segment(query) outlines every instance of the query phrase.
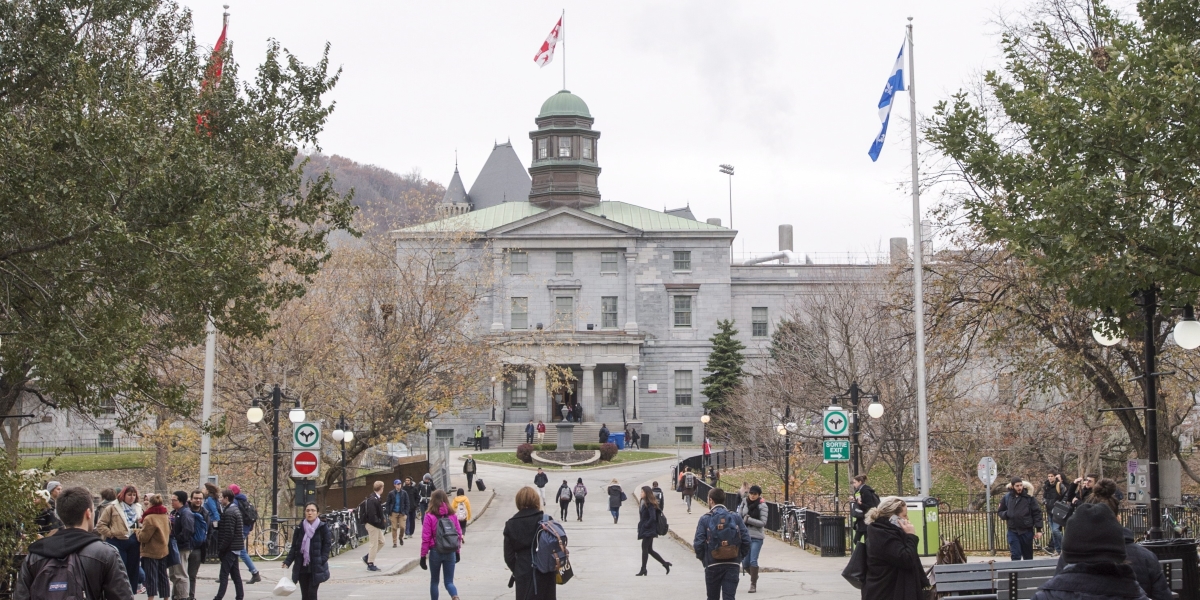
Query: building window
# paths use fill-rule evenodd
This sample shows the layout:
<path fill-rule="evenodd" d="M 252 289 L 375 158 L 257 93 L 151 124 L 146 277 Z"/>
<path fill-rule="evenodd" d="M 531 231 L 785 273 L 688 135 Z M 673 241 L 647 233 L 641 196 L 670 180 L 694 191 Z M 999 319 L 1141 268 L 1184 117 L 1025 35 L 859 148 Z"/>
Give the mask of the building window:
<path fill-rule="evenodd" d="M 688 370 L 675 370 L 675 405 L 680 406 L 692 406 L 692 371 Z"/>
<path fill-rule="evenodd" d="M 100 432 L 98 438 L 98 446 L 101 448 L 112 448 L 114 445 L 114 436 L 112 430 L 105 430 Z"/>
<path fill-rule="evenodd" d="M 511 297 L 510 329 L 521 330 L 528 329 L 528 297 Z"/>
<path fill-rule="evenodd" d="M 449 429 L 442 429 L 438 428 L 440 429 L 435 429 L 435 439 L 439 441 L 445 440 L 449 440 L 452 446 L 455 435 L 455 430 L 451 428 Z"/>
<path fill-rule="evenodd" d="M 454 252 L 437 252 L 435 259 L 435 268 L 439 271 L 448 271 L 454 268 Z"/>
<path fill-rule="evenodd" d="M 688 426 L 684 427 L 677 426 L 675 429 L 675 439 L 676 443 L 692 443 L 693 439 L 693 427 Z"/>
<path fill-rule="evenodd" d="M 618 297 L 602 297 L 602 311 L 601 328 L 617 328 L 618 316 Z"/>
<path fill-rule="evenodd" d="M 768 308 L 764 307 L 754 307 L 752 310 L 752 337 L 768 337 Z"/>
<path fill-rule="evenodd" d="M 511 374 L 508 380 L 507 389 L 510 408 L 526 408 L 528 405 L 528 384 L 529 380 L 527 372 L 518 371 Z"/>
<path fill-rule="evenodd" d="M 691 271 L 691 251 L 673 251 L 673 271 Z"/>
<path fill-rule="evenodd" d="M 528 254 L 525 252 L 510 252 L 510 272 L 514 275 L 521 275 L 528 274 Z"/>
<path fill-rule="evenodd" d="M 601 273 L 618 273 L 617 252 L 601 252 Z"/>
<path fill-rule="evenodd" d="M 592 149 L 593 147 L 593 140 L 589 138 L 583 138 L 581 141 L 581 150 L 582 158 L 591 160 L 593 157 Z"/>
<path fill-rule="evenodd" d="M 602 387 L 601 397 L 603 407 L 615 407 L 619 406 L 617 378 L 619 373 L 615 371 L 601 371 Z"/>
<path fill-rule="evenodd" d="M 556 252 L 556 274 L 573 274 L 573 252 Z"/>
<path fill-rule="evenodd" d="M 674 327 L 681 328 L 690 328 L 692 325 L 692 296 L 675 296 L 673 299 L 673 310 L 674 316 L 673 321 Z"/>
<path fill-rule="evenodd" d="M 558 137 L 558 157 L 571 157 L 571 137 Z"/>
<path fill-rule="evenodd" d="M 548 157 L 548 138 L 542 138 L 537 141 L 537 155 L 539 159 L 544 159 Z"/>
<path fill-rule="evenodd" d="M 563 297 L 555 297 L 555 328 L 562 330 L 574 330 L 574 316 L 573 311 L 574 297 L 569 296 Z"/>

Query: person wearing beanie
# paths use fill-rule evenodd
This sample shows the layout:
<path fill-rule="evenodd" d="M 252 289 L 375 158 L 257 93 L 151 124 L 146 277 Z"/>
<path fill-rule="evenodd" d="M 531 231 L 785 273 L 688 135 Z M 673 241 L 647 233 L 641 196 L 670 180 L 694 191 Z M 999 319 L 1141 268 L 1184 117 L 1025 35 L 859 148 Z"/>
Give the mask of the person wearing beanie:
<path fill-rule="evenodd" d="M 1158 559 L 1156 555 L 1144 546 L 1135 543 L 1133 533 L 1127 528 L 1122 528 L 1127 561 L 1134 571 L 1135 578 L 1142 589 L 1151 600 L 1172 600 L 1173 596 Z M 1115 517 L 1120 508 L 1120 501 L 1116 499 L 1118 488 L 1116 482 L 1110 479 L 1102 479 L 1094 483 L 1085 504 L 1101 504 L 1109 507 Z M 1068 564 L 1064 556 L 1060 556 L 1055 573 L 1061 573 Z"/>
<path fill-rule="evenodd" d="M 63 524 L 59 518 L 56 511 L 57 505 L 57 499 L 62 490 L 62 486 L 60 482 L 56 481 L 49 481 L 45 487 L 44 493 L 41 494 L 45 501 L 46 506 L 41 512 L 35 521 L 38 526 L 39 533 L 43 535 L 49 535 L 50 532 L 62 528 Z"/>
<path fill-rule="evenodd" d="M 1009 492 L 1004 495 L 999 504 L 997 514 L 1007 525 L 1007 539 L 1010 550 L 1011 561 L 1033 560 L 1033 539 L 1040 538 L 1043 524 L 1042 511 L 1037 501 L 1029 493 L 1029 484 L 1019 477 L 1013 477 L 1009 486 Z"/>
<path fill-rule="evenodd" d="M 749 593 L 756 593 L 759 573 L 758 558 L 765 540 L 764 529 L 767 519 L 768 508 L 762 498 L 762 491 L 760 486 L 754 485 L 748 488 L 747 494 L 738 507 L 738 513 L 748 529 L 750 538 L 750 550 L 743 560 L 742 564 L 744 571 L 750 575 L 750 584 Z"/>
<path fill-rule="evenodd" d="M 1059 573 L 1042 585 L 1034 596 L 1034 600 L 1149 600 L 1135 578 L 1133 568 L 1125 562 L 1127 557 L 1123 529 L 1110 508 L 1102 503 L 1087 503 L 1078 506 L 1068 523 L 1063 541 L 1062 558 L 1067 564 Z"/>

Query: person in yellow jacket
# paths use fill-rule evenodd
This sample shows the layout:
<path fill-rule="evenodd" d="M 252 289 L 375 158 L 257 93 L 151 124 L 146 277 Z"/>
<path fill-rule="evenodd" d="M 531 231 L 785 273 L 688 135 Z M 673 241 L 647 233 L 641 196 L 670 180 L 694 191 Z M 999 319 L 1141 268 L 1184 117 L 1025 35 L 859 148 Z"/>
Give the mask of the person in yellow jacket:
<path fill-rule="evenodd" d="M 451 511 L 455 513 L 457 519 L 461 526 L 464 535 L 472 515 L 470 502 L 463 488 L 458 488 L 456 496 L 452 500 L 450 505 Z"/>

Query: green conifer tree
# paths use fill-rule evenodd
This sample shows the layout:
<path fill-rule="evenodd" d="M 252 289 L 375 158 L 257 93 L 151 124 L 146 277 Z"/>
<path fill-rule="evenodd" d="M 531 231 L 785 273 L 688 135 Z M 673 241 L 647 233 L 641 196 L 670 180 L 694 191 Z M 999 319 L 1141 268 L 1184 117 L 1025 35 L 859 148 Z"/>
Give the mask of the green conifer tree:
<path fill-rule="evenodd" d="M 746 347 L 734 337 L 739 333 L 734 327 L 734 322 L 730 320 L 722 320 L 717 323 L 719 330 L 710 340 L 714 348 L 709 356 L 706 369 L 710 374 L 702 379 L 703 393 L 708 399 L 704 407 L 713 413 L 721 413 L 725 407 L 729 397 L 741 384 L 745 374 L 742 368 L 745 362 L 742 352 Z"/>

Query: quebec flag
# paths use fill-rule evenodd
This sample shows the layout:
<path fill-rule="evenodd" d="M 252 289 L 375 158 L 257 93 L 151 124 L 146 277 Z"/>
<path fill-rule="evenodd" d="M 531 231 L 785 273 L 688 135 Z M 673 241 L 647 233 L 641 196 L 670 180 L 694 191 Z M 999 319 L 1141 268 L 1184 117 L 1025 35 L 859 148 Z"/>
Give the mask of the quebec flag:
<path fill-rule="evenodd" d="M 872 161 L 877 161 L 885 139 L 894 97 L 896 92 L 905 90 L 903 68 L 906 43 L 903 43 L 885 87 L 878 105 L 878 112 L 882 125 L 881 131 L 871 146 L 869 152 Z"/>

